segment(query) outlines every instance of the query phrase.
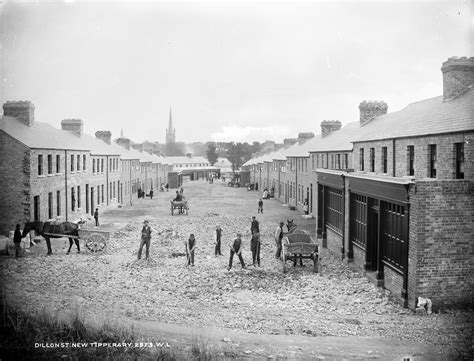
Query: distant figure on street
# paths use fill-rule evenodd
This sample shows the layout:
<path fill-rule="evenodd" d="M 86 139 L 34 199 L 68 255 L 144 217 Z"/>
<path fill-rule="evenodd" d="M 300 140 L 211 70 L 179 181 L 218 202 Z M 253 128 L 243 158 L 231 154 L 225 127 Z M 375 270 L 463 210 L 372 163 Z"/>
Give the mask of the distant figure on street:
<path fill-rule="evenodd" d="M 230 248 L 230 254 L 229 265 L 227 269 L 230 270 L 232 267 L 233 260 L 234 254 L 237 254 L 239 258 L 243 270 L 245 268 L 245 264 L 241 253 L 242 249 L 242 245 L 241 234 L 237 232 L 237 235 L 233 242 L 229 244 Z"/>
<path fill-rule="evenodd" d="M 303 205 L 303 210 L 305 215 L 308 215 L 308 201 L 306 198 Z"/>
<path fill-rule="evenodd" d="M 138 190 L 138 197 L 140 200 L 141 196 L 142 191 L 140 187 Z"/>
<path fill-rule="evenodd" d="M 258 182 L 256 182 L 255 185 L 255 190 L 258 191 Z"/>
<path fill-rule="evenodd" d="M 99 215 L 98 208 L 96 208 L 94 214 L 95 224 L 98 228 L 99 224 Z"/>
<path fill-rule="evenodd" d="M 251 234 L 253 235 L 255 233 L 260 233 L 259 226 L 259 222 L 257 221 L 255 216 L 252 216 L 251 227 Z"/>
<path fill-rule="evenodd" d="M 252 263 L 255 268 L 256 264 L 260 267 L 260 236 L 258 232 L 255 232 L 252 236 L 250 243 L 251 247 L 252 257 Z"/>
<path fill-rule="evenodd" d="M 151 201 L 153 199 L 153 195 L 154 193 L 153 189 L 151 189 L 149 194 Z"/>
<path fill-rule="evenodd" d="M 169 185 L 167 182 L 165 186 L 167 193 L 169 190 Z"/>
<path fill-rule="evenodd" d="M 263 213 L 263 201 L 261 197 L 258 203 L 258 213 Z"/>
<path fill-rule="evenodd" d="M 282 246 L 282 240 L 284 235 L 283 230 L 284 222 L 280 222 L 275 232 L 276 252 L 275 256 L 278 260 L 281 256 Z"/>
<path fill-rule="evenodd" d="M 176 195 L 174 199 L 172 200 L 177 201 L 182 201 L 182 194 L 178 191 L 176 191 Z"/>
<path fill-rule="evenodd" d="M 215 255 L 222 255 L 221 250 L 221 242 L 222 230 L 220 226 L 218 225 L 216 228 L 216 238 L 215 251 Z"/>
<path fill-rule="evenodd" d="M 194 265 L 194 251 L 196 247 L 196 242 L 194 234 L 190 234 L 190 235 L 189 239 L 185 242 L 186 248 L 187 265 L 195 266 Z"/>
<path fill-rule="evenodd" d="M 143 246 L 146 245 L 146 258 L 148 261 L 149 257 L 149 253 L 152 230 L 153 232 L 154 230 L 149 224 L 149 222 L 150 221 L 146 220 L 143 222 L 143 226 L 141 232 L 141 240 L 138 252 L 138 260 L 142 259 L 141 258 Z"/>
<path fill-rule="evenodd" d="M 20 229 L 20 224 L 16 224 L 16 229 L 15 227 L 14 235 L 13 239 L 15 247 L 15 257 L 17 258 L 21 257 L 21 245 L 22 235 Z"/>

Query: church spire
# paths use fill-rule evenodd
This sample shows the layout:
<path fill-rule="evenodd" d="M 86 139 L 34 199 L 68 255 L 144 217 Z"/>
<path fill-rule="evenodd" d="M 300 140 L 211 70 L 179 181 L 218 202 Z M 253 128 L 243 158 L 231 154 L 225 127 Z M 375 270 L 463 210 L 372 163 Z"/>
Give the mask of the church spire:
<path fill-rule="evenodd" d="M 172 110 L 170 106 L 169 117 L 169 122 L 168 127 L 166 131 L 166 144 L 175 143 L 175 129 L 173 128 L 172 119 Z"/>
<path fill-rule="evenodd" d="M 172 119 L 172 110 L 170 105 L 169 118 L 169 122 L 168 129 L 169 133 L 172 133 L 173 132 Z"/>

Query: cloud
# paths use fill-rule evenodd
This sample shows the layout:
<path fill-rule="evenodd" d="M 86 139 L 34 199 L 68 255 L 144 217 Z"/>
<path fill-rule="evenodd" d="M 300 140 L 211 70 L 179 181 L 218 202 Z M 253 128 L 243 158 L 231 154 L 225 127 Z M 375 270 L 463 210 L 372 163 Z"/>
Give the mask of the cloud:
<path fill-rule="evenodd" d="M 283 140 L 284 138 L 291 137 L 291 127 L 275 125 L 277 126 L 263 126 L 259 127 L 251 126 L 223 126 L 220 131 L 211 134 L 211 140 L 218 142 L 228 142 L 232 141 L 237 142 L 249 142 L 258 141 L 262 142 L 266 140 Z"/>

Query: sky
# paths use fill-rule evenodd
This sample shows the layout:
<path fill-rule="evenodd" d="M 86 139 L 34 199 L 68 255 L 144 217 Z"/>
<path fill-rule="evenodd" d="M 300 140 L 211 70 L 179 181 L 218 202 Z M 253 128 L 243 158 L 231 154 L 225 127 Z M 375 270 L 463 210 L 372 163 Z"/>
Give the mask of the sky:
<path fill-rule="evenodd" d="M 400 110 L 410 103 L 442 95 L 442 63 L 452 56 L 473 56 L 473 1 L 460 0 L 439 2 L 417 1 L 368 2 L 350 1 L 339 2 L 305 1 L 300 2 L 200 1 L 152 2 L 70 1 L 64 2 L 1 2 L 0 10 L 0 101 L 29 100 L 35 105 L 35 120 L 59 127 L 62 119 L 83 119 L 85 133 L 93 134 L 98 130 L 110 130 L 114 139 L 121 133 L 137 143 L 145 140 L 163 143 L 171 106 L 177 141 L 188 142 L 225 141 L 281 141 L 285 138 L 295 138 L 299 132 L 320 133 L 320 122 L 324 120 L 340 120 L 343 126 L 359 119 L 359 103 L 363 100 L 384 100 L 389 106 L 388 112 Z"/>

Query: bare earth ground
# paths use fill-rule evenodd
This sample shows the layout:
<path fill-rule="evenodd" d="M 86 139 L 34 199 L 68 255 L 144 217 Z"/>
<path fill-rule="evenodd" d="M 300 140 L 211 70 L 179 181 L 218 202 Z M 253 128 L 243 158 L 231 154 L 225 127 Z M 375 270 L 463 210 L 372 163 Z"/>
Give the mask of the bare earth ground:
<path fill-rule="evenodd" d="M 359 358 L 451 360 L 473 352 L 472 333 L 474 320 L 468 311 L 447 311 L 427 316 L 419 316 L 391 301 L 388 292 L 376 287 L 337 258 L 322 248 L 319 274 L 313 274 L 309 259 L 303 268 L 288 264 L 289 272 L 283 275 L 280 260 L 275 259 L 273 234 L 279 220 L 294 219 L 300 228 L 308 229 L 314 236 L 315 220 L 304 220 L 299 212 L 291 211 L 276 200 L 264 200 L 264 214 L 259 216 L 262 245 L 262 267 L 242 270 L 237 258 L 231 271 L 226 271 L 229 249 L 228 244 L 238 231 L 242 233 L 244 242 L 243 254 L 247 265 L 251 263 L 250 245 L 250 216 L 255 215 L 260 192 L 228 187 L 219 181 L 212 184 L 199 181 L 184 183 L 184 192 L 190 204 L 189 215 L 170 215 L 169 200 L 175 191 L 157 193 L 154 199 L 135 200 L 133 206 L 101 213 L 101 228 L 111 230 L 106 250 L 98 254 L 89 253 L 81 240 L 82 253 L 77 254 L 75 249 L 67 256 L 68 239 L 52 240 L 53 256 L 47 256 L 44 241 L 19 260 L 6 257 L 0 257 L 0 277 L 9 300 L 28 310 L 43 308 L 61 315 L 71 311 L 80 311 L 91 323 L 110 320 L 118 324 L 132 325 L 147 337 L 164 340 L 187 348 L 196 340 L 217 351 L 223 357 L 237 354 L 241 358 L 279 358 L 290 359 Z M 141 224 L 146 217 L 157 231 L 153 235 L 150 260 L 136 260 Z M 184 242 L 190 233 L 194 233 L 198 243 L 195 267 L 185 267 Z M 222 257 L 214 257 L 215 225 L 223 227 Z"/>

